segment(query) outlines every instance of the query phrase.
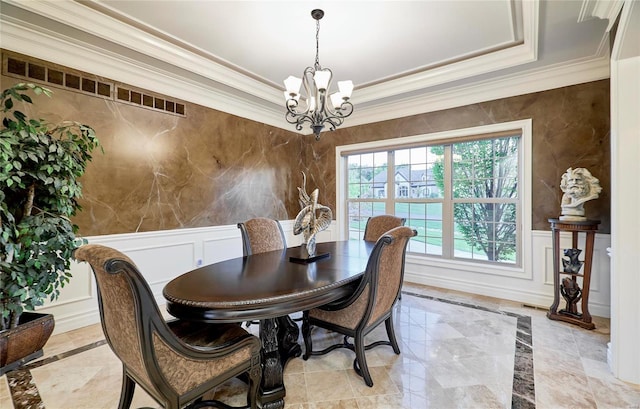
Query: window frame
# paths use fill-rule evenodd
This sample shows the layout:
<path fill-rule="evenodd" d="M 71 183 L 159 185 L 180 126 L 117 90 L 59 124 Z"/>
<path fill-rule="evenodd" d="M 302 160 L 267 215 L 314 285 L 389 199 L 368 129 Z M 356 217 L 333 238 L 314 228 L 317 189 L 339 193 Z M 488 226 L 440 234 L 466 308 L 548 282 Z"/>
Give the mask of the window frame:
<path fill-rule="evenodd" d="M 532 212 L 531 191 L 532 169 L 532 153 L 531 149 L 532 131 L 532 119 L 521 120 L 445 131 L 404 137 L 394 138 L 348 145 L 336 146 L 336 215 L 337 235 L 339 240 L 346 240 L 348 236 L 348 227 L 347 218 L 348 212 L 346 172 L 347 172 L 347 155 L 378 151 L 407 148 L 425 143 L 436 144 L 440 141 L 448 143 L 454 143 L 477 136 L 496 134 L 497 138 L 502 133 L 508 131 L 521 131 L 521 142 L 519 154 L 520 169 L 518 182 L 522 186 L 520 202 L 521 210 L 519 251 L 520 255 L 520 265 L 503 265 L 499 263 L 484 263 L 477 261 L 452 258 L 451 259 L 415 253 L 407 253 L 407 262 L 422 265 L 456 269 L 471 272 L 483 273 L 532 279 L 531 258 L 531 247 L 532 233 L 531 226 Z"/>

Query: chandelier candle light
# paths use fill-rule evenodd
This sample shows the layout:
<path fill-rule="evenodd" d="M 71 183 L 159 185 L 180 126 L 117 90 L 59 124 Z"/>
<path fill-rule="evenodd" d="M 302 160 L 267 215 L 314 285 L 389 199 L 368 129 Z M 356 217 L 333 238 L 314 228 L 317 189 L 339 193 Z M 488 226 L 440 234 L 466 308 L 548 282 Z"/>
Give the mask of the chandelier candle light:
<path fill-rule="evenodd" d="M 338 91 L 332 94 L 327 102 L 327 92 L 331 84 L 332 72 L 329 68 L 322 68 L 319 62 L 319 40 L 320 20 L 324 15 L 323 10 L 316 9 L 311 12 L 311 16 L 316 20 L 316 52 L 315 63 L 313 67 L 308 67 L 304 70 L 302 79 L 290 75 L 284 82 L 286 90 L 285 94 L 287 112 L 285 117 L 288 122 L 295 125 L 296 129 L 301 131 L 305 122 L 309 122 L 317 141 L 326 123 L 332 131 L 343 123 L 344 119 L 353 113 L 353 105 L 348 101 L 354 88 L 351 80 L 338 82 Z M 300 103 L 301 98 L 300 89 L 304 83 L 305 94 L 302 98 L 304 104 Z"/>

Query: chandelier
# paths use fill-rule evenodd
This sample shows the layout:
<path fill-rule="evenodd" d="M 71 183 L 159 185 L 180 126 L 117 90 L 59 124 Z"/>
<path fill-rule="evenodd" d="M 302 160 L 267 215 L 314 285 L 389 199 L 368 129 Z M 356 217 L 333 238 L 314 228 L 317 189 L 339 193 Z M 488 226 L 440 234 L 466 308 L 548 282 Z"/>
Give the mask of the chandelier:
<path fill-rule="evenodd" d="M 286 90 L 285 95 L 287 111 L 285 115 L 287 122 L 294 124 L 296 129 L 300 131 L 303 129 L 303 124 L 308 122 L 315 135 L 315 139 L 319 140 L 321 132 L 327 124 L 330 130 L 334 130 L 343 123 L 344 119 L 352 114 L 353 106 L 349 101 L 353 88 L 353 81 L 338 81 L 338 91 L 334 93 L 327 99 L 327 96 L 333 74 L 329 68 L 322 68 L 319 62 L 319 42 L 320 20 L 324 15 L 323 10 L 316 9 L 311 11 L 311 15 L 316 21 L 316 52 L 315 63 L 313 67 L 308 67 L 304 70 L 302 79 L 290 75 L 284 82 Z M 303 83 L 305 95 L 301 97 L 300 88 Z"/>

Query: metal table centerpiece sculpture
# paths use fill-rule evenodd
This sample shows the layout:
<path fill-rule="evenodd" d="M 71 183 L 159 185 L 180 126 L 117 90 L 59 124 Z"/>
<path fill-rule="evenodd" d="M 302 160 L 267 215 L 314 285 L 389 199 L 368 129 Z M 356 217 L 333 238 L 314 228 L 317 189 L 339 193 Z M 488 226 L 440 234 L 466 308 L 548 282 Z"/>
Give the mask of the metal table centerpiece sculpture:
<path fill-rule="evenodd" d="M 317 188 L 309 195 L 306 191 L 306 175 L 302 171 L 303 179 L 303 187 L 298 187 L 301 210 L 296 217 L 293 231 L 294 235 L 303 234 L 304 243 L 301 247 L 301 252 L 300 257 L 290 257 L 290 261 L 308 263 L 330 256 L 330 253 L 316 254 L 316 235 L 320 232 L 328 228 L 332 220 L 332 212 L 330 208 L 318 203 L 319 190 Z"/>

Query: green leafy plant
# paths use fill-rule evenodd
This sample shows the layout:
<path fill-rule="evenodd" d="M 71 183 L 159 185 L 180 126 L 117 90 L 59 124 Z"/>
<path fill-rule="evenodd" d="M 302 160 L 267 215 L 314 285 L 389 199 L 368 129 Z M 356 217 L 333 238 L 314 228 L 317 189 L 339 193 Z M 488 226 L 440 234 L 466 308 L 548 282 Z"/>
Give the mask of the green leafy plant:
<path fill-rule="evenodd" d="M 51 96 L 51 91 L 38 85 L 21 83 L 3 91 L 1 95 L 3 114 L 2 128 L 0 134 L 0 257 L 0 331 L 18 326 L 20 314 L 25 310 L 32 310 L 44 303 L 47 299 L 54 300 L 59 296 L 59 291 L 70 279 L 69 268 L 73 250 L 83 243 L 83 239 L 76 237 L 78 227 L 69 220 L 81 208 L 77 200 L 82 194 L 82 187 L 78 180 L 84 174 L 86 166 L 92 157 L 91 152 L 100 145 L 93 129 L 77 122 L 67 121 L 54 126 L 43 119 L 30 119 L 13 105 L 17 101 L 32 105 L 32 99 L 24 91 Z"/>

